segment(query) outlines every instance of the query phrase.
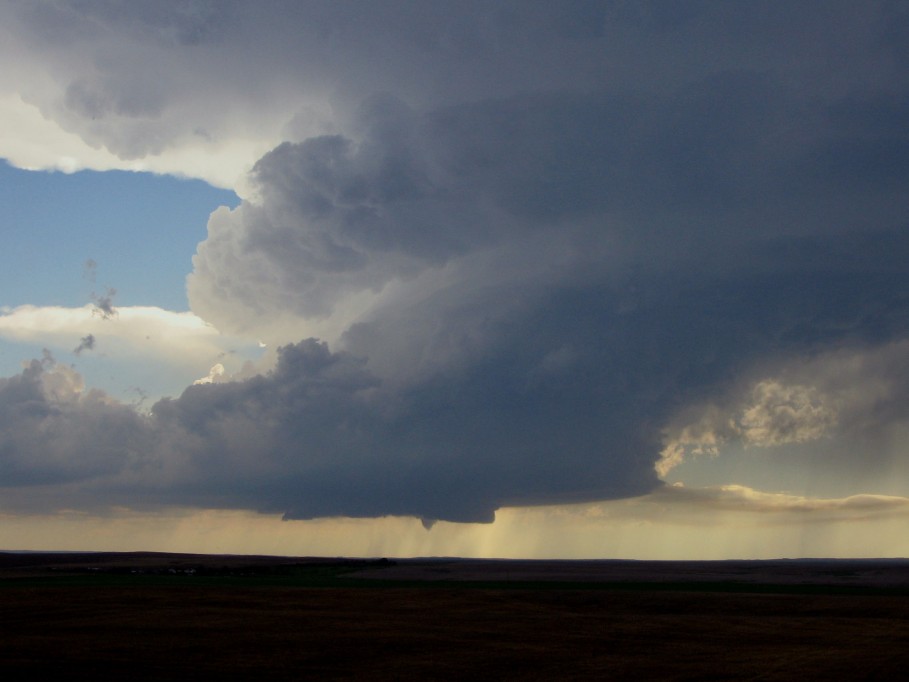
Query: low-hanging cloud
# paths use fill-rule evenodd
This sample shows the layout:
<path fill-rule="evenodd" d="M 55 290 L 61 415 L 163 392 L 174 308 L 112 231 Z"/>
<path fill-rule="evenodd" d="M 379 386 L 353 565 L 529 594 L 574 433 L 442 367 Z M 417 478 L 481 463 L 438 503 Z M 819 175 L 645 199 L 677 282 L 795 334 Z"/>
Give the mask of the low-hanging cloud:
<path fill-rule="evenodd" d="M 180 398 L 158 401 L 145 418 L 97 393 L 84 393 L 68 384 L 61 394 L 58 377 L 71 379 L 79 375 L 48 360 L 32 363 L 20 376 L 6 380 L 6 410 L 11 416 L 26 408 L 40 414 L 31 440 L 15 445 L 15 460 L 22 483 L 38 483 L 57 476 L 71 485 L 68 493 L 56 489 L 54 503 L 65 506 L 138 503 L 143 500 L 180 505 L 232 505 L 285 514 L 288 518 L 401 515 L 458 521 L 492 521 L 495 509 L 505 504 L 560 499 L 598 499 L 648 491 L 656 483 L 646 459 L 626 461 L 618 453 L 600 452 L 589 430 L 578 429 L 578 403 L 564 406 L 565 422 L 555 430 L 545 422 L 555 385 L 531 388 L 513 384 L 524 376 L 484 371 L 445 381 L 446 395 L 435 384 L 390 393 L 353 355 L 332 353 L 325 344 L 310 340 L 280 349 L 277 366 L 269 374 L 237 382 L 190 386 Z M 80 420 L 86 438 L 70 443 L 72 460 L 61 462 L 56 439 L 48 446 L 39 434 L 60 434 Z M 73 475 L 70 470 L 85 459 L 95 462 L 100 453 L 109 453 L 103 468 Z M 599 414 L 603 432 L 621 429 L 619 418 Z M 629 446 L 647 452 L 634 433 L 624 433 Z M 577 471 L 583 468 L 588 481 L 578 490 Z M 83 449 L 94 439 L 99 445 L 90 457 Z M 40 496 L 32 492 L 25 502 L 33 505 Z M 12 387 L 28 387 L 26 395 Z"/>

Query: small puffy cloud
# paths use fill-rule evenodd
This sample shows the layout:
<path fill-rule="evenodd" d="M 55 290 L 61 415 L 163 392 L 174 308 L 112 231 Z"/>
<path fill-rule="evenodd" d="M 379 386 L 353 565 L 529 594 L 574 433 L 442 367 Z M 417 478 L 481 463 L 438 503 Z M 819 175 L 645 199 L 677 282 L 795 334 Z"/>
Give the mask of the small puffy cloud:
<path fill-rule="evenodd" d="M 664 433 L 664 447 L 657 465 L 657 472 L 663 477 L 687 459 L 701 455 L 717 456 L 738 446 L 778 452 L 795 451 L 824 453 L 827 468 L 850 470 L 860 468 L 884 476 L 897 462 L 909 462 L 905 449 L 899 441 L 909 422 L 909 400 L 902 379 L 909 357 L 909 342 L 898 340 L 890 343 L 839 348 L 809 356 L 775 360 L 776 377 L 749 382 L 742 381 L 713 400 L 687 406 L 672 416 Z M 766 371 L 766 366 L 758 369 L 744 369 L 743 374 Z"/>
<path fill-rule="evenodd" d="M 95 346 L 96 340 L 93 334 L 89 334 L 86 336 L 81 338 L 79 344 L 73 351 L 74 354 L 79 355 L 82 351 L 89 350 L 93 350 Z"/>
<path fill-rule="evenodd" d="M 743 410 L 736 424 L 745 444 L 765 447 L 816 440 L 828 433 L 836 424 L 836 412 L 816 389 L 800 385 L 784 385 L 774 380 L 766 380 L 758 383 L 753 389 L 751 402 Z"/>
<path fill-rule="evenodd" d="M 108 320 L 114 318 L 119 314 L 113 303 L 113 299 L 116 294 L 116 289 L 111 288 L 107 288 L 104 294 L 100 295 L 93 293 L 91 297 L 93 301 L 93 314 L 97 315 L 103 319 Z"/>
<path fill-rule="evenodd" d="M 687 410 L 675 417 L 676 425 L 669 428 L 657 470 L 660 475 L 664 476 L 683 461 L 686 456 L 719 455 L 723 446 L 732 441 L 739 441 L 745 446 L 766 448 L 817 440 L 831 433 L 837 422 L 836 401 L 815 388 L 797 384 L 785 384 L 775 379 L 764 379 L 755 384 L 748 395 L 724 409 L 714 404 Z"/>
<path fill-rule="evenodd" d="M 194 381 L 192 385 L 199 385 L 215 383 L 219 383 L 225 381 L 225 369 L 222 363 L 216 363 L 210 370 L 207 376 Z"/>
<path fill-rule="evenodd" d="M 683 462 L 686 457 L 703 455 L 718 456 L 721 447 L 737 434 L 737 430 L 734 417 L 715 405 L 708 405 L 700 408 L 689 408 L 675 416 L 675 423 L 668 428 L 661 456 L 656 465 L 656 472 L 664 478 L 671 470 Z"/>

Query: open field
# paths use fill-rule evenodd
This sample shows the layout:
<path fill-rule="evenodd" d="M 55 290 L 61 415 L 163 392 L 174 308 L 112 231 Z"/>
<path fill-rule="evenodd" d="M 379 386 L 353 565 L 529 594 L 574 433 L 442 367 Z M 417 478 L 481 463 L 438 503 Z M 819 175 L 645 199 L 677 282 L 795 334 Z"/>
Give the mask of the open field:
<path fill-rule="evenodd" d="M 451 679 L 480 676 L 503 679 L 620 679 L 889 679 L 901 676 L 909 663 L 909 598 L 905 562 L 735 562 L 731 563 L 402 561 L 391 562 L 171 555 L 1 555 L 0 560 L 0 670 L 33 674 L 42 672 L 110 679 L 195 678 L 205 673 L 237 678 L 268 673 L 271 678 L 382 679 Z"/>

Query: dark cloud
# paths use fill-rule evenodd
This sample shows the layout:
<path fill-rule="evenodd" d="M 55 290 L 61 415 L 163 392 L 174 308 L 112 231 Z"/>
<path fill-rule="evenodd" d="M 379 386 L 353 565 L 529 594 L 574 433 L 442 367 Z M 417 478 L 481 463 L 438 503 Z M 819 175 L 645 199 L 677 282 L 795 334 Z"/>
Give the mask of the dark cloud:
<path fill-rule="evenodd" d="M 81 338 L 79 344 L 73 351 L 74 354 L 79 355 L 82 351 L 87 350 L 93 350 L 95 346 L 96 340 L 94 335 L 90 334 L 86 336 Z"/>
<path fill-rule="evenodd" d="M 103 319 L 110 319 L 117 316 L 117 311 L 113 304 L 113 300 L 116 293 L 116 289 L 108 287 L 103 295 L 99 295 L 93 292 L 91 296 L 93 303 L 93 313 L 99 316 Z"/>
<path fill-rule="evenodd" d="M 609 414 L 602 405 L 582 407 L 580 396 L 568 395 L 565 406 L 554 410 L 553 397 L 576 377 L 570 373 L 529 386 L 523 360 L 504 367 L 501 357 L 491 356 L 484 366 L 403 391 L 389 391 L 352 356 L 331 353 L 325 345 L 311 340 L 282 349 L 277 367 L 270 375 L 238 383 L 191 387 L 177 400 L 159 402 L 152 411 L 162 432 L 176 434 L 177 443 L 198 443 L 191 456 L 199 471 L 223 470 L 224 476 L 205 474 L 214 495 L 235 497 L 235 503 L 284 512 L 289 517 L 411 515 L 429 519 L 490 521 L 496 508 L 506 503 L 557 498 L 595 499 L 645 491 L 655 484 L 651 463 L 601 451 L 605 431 L 620 428 L 620 414 Z M 645 453 L 638 435 L 621 428 L 620 436 Z"/>
<path fill-rule="evenodd" d="M 425 519 L 488 520 L 501 505 L 552 503 L 630 496 L 653 490 L 665 431 L 689 407 L 743 392 L 744 378 L 763 387 L 727 430 L 750 443 L 812 443 L 834 423 L 819 373 L 791 383 L 758 383 L 789 367 L 840 348 L 887 347 L 909 333 L 906 212 L 907 146 L 903 125 L 909 85 L 893 35 L 902 24 L 883 20 L 896 6 L 829 3 L 821 10 L 801 3 L 519 3 L 409 3 L 269 4 L 257 19 L 237 4 L 220 24 L 204 12 L 184 22 L 198 40 L 173 40 L 182 47 L 208 45 L 218 54 L 233 39 L 275 31 L 257 58 L 239 41 L 221 69 L 262 75 L 233 90 L 241 110 L 248 96 L 267 109 L 270 89 L 301 89 L 333 110 L 333 130 L 286 140 L 261 157 L 250 175 L 249 197 L 235 210 L 214 213 L 187 285 L 193 311 L 220 328 L 282 341 L 308 325 L 337 318 L 341 330 L 329 345 L 313 339 L 284 346 L 274 371 L 254 379 L 189 387 L 179 398 L 159 402 L 137 430 L 154 435 L 146 477 L 122 473 L 104 496 L 204 505 L 235 505 L 286 513 L 288 517 L 414 515 Z M 148 133 L 148 121 L 169 120 L 168 98 L 181 90 L 132 92 L 109 73 L 75 81 L 61 117 L 109 145 L 129 142 L 133 151 L 174 143 L 183 122 Z M 906 412 L 901 392 L 891 415 L 871 430 L 890 432 Z M 871 422 L 866 411 L 851 423 L 837 407 L 839 434 Z M 897 452 L 890 447 L 886 457 L 866 456 L 865 465 L 882 471 Z M 162 16 L 122 10 L 130 19 L 160 25 Z M 95 305 L 112 314 L 111 293 Z M 225 114 L 205 104 L 213 124 Z"/>
<path fill-rule="evenodd" d="M 612 410 L 596 398 L 596 385 L 564 361 L 546 366 L 545 357 L 505 358 L 501 349 L 472 370 L 403 391 L 387 391 L 356 357 L 330 352 L 324 344 L 311 340 L 283 348 L 273 372 L 242 382 L 192 386 L 179 398 L 159 401 L 145 419 L 127 407 L 77 392 L 78 377 L 67 368 L 36 360 L 22 375 L 4 381 L 2 396 L 8 432 L 17 431 L 3 455 L 8 485 L 69 483 L 70 491 L 56 490 L 56 504 L 139 504 L 144 500 L 175 504 L 230 505 L 285 513 L 287 517 L 413 515 L 427 519 L 490 521 L 497 507 L 509 503 L 602 498 L 643 492 L 655 485 L 648 436 L 623 423 L 627 409 Z M 604 450 L 603 443 L 622 440 L 628 451 Z M 555 397 L 577 381 L 581 385 L 559 402 Z M 63 441 L 70 430 L 77 438 Z"/>
<path fill-rule="evenodd" d="M 97 390 L 85 390 L 80 376 L 68 367 L 56 364 L 50 354 L 45 351 L 44 358 L 30 362 L 19 376 L 0 379 L 0 467 L 4 489 L 23 488 L 26 501 L 36 486 L 61 486 L 61 506 L 65 506 L 65 486 L 96 483 L 132 470 L 146 460 L 152 443 L 144 419 L 130 408 L 117 404 Z M 49 498 L 42 498 L 38 505 L 54 505 L 52 492 Z M 102 507 L 110 502 L 100 501 Z"/>
<path fill-rule="evenodd" d="M 2 454 L 7 486 L 68 484 L 53 493 L 57 505 L 155 504 L 228 505 L 283 512 L 287 517 L 413 515 L 429 520 L 488 521 L 503 503 L 567 498 L 594 499 L 645 491 L 655 484 L 650 462 L 598 451 L 606 431 L 620 427 L 619 417 L 580 405 L 577 396 L 553 415 L 552 399 L 558 389 L 577 377 L 558 368 L 529 385 L 522 367 L 501 367 L 497 358 L 455 380 L 441 380 L 404 392 L 391 393 L 352 356 L 330 352 L 324 344 L 311 340 L 281 349 L 277 366 L 271 373 L 241 382 L 192 386 L 179 398 L 159 401 L 147 419 L 96 394 L 80 394 L 77 374 L 48 360 L 35 362 L 18 377 L 5 380 L 0 392 L 7 433 L 17 432 Z M 639 446 L 639 436 L 622 431 L 630 446 Z M 40 496 L 33 492 L 20 504 L 34 504 Z M 603 421 L 597 435 L 589 430 L 593 420 Z M 587 474 L 584 486 L 578 489 L 579 467 Z M 547 425 L 553 418 L 563 422 L 556 430 Z M 8 495 L 7 504 L 16 505 L 16 494 Z"/>
<path fill-rule="evenodd" d="M 532 93 L 588 92 L 608 88 L 633 88 L 650 93 L 667 92 L 724 70 L 766 73 L 820 97 L 859 86 L 885 90 L 896 81 L 905 84 L 904 14 L 895 3 L 828 2 L 820 9 L 805 3 L 754 2 L 734 7 L 718 2 L 627 2 L 590 1 L 422 2 L 417 10 L 410 1 L 364 0 L 353 5 L 325 2 L 159 2 L 152 9 L 136 3 L 71 1 L 18 3 L 0 9 L 11 47 L 28 58 L 14 60 L 22 94 L 48 117 L 95 146 L 103 146 L 122 158 L 136 158 L 194 146 L 203 138 L 216 144 L 235 135 L 276 140 L 291 120 L 314 119 L 307 135 L 325 124 L 343 130 L 363 97 L 389 91 L 423 112 L 455 104 Z"/>
<path fill-rule="evenodd" d="M 193 308 L 223 328 L 250 329 L 262 318 L 290 311 L 303 317 L 326 316 L 347 297 L 448 269 L 469 271 L 470 287 L 506 285 L 540 287 L 581 277 L 638 289 L 637 296 L 659 296 L 662 284 L 683 278 L 686 287 L 732 287 L 732 297 L 749 296 L 743 289 L 767 287 L 763 300 L 740 300 L 743 305 L 773 304 L 792 309 L 794 296 L 811 316 L 852 314 L 841 310 L 815 311 L 815 306 L 849 308 L 852 297 L 898 299 L 902 290 L 898 255 L 905 247 L 900 147 L 890 145 L 872 119 L 861 140 L 834 116 L 815 110 L 805 122 L 806 104 L 792 91 L 753 73 L 727 73 L 659 99 L 625 92 L 525 96 L 452 107 L 420 116 L 387 98 L 365 113 L 364 136 L 358 143 L 337 134 L 279 147 L 261 159 L 254 173 L 261 198 L 212 219 L 208 240 L 200 246 L 188 287 Z M 885 180 L 864 172 L 864 182 L 848 182 L 844 174 L 861 172 L 853 159 L 864 157 Z M 818 295 L 825 285 L 842 292 L 843 301 Z M 483 259 L 496 265 L 480 273 L 474 264 Z M 851 290 L 858 275 L 868 279 L 858 292 Z M 873 243 L 889 243 L 872 257 Z M 848 151 L 853 161 L 833 158 Z"/>
<path fill-rule="evenodd" d="M 525 92 L 418 110 L 390 95 L 375 96 L 359 106 L 350 135 L 323 136 L 277 147 L 255 166 L 258 197 L 213 220 L 188 287 L 194 308 L 223 328 L 254 328 L 258 320 L 289 311 L 306 319 L 330 315 L 362 291 L 378 292 L 379 303 L 346 331 L 338 345 L 363 359 L 410 418 L 382 425 L 396 434 L 393 451 L 424 453 L 406 457 L 412 468 L 370 472 L 375 489 L 319 482 L 331 500 L 357 499 L 364 514 L 372 495 L 395 489 L 388 472 L 411 489 L 429 491 L 436 504 L 417 503 L 423 517 L 456 518 L 442 500 L 471 500 L 476 508 L 636 494 L 653 487 L 660 429 L 681 406 L 720 390 L 753 368 L 839 344 L 881 343 L 905 335 L 908 279 L 901 265 L 907 242 L 900 96 L 857 82 L 830 89 L 824 72 L 812 79 L 746 50 L 710 69 L 691 68 L 679 82 Z M 652 37 L 723 28 L 755 50 L 762 36 L 787 36 L 786 23 L 706 5 L 675 14 L 653 3 L 612 18 Z M 811 27 L 821 35 L 837 25 L 828 15 Z M 782 421 L 786 408 L 760 410 Z M 785 20 L 805 22 L 795 10 Z"/>

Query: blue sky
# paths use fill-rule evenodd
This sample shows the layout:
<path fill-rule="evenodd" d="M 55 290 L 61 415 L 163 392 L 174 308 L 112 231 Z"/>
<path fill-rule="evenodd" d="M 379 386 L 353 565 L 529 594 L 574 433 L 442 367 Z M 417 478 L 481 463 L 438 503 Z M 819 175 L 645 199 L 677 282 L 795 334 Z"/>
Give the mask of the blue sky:
<path fill-rule="evenodd" d="M 0 265 L 0 289 L 3 293 L 2 306 L 13 307 L 21 304 L 78 306 L 90 302 L 92 292 L 103 294 L 106 287 L 116 288 L 116 303 L 123 305 L 157 305 L 172 310 L 188 310 L 184 281 L 192 268 L 191 257 L 197 244 L 205 239 L 207 216 L 218 206 L 234 207 L 240 202 L 232 191 L 213 188 L 204 181 L 123 171 L 65 173 L 25 171 L 4 163 L 0 165 L 0 203 L 3 207 L 2 227 L 4 242 Z M 87 272 L 86 262 L 92 260 L 96 265 L 93 273 Z"/>
<path fill-rule="evenodd" d="M 909 139 L 909 15 L 900 3 L 550 2 L 402 2 L 44 2 L 0 4 L 0 191 L 3 197 L 0 284 L 0 546 L 92 548 L 337 554 L 698 558 L 907 555 L 909 508 L 909 273 Z"/>
<path fill-rule="evenodd" d="M 56 171 L 31 171 L 0 165 L 4 244 L 0 274 L 1 305 L 10 310 L 23 305 L 77 308 L 92 304 L 100 298 L 109 297 L 115 306 L 155 306 L 171 311 L 188 311 L 185 280 L 192 268 L 191 257 L 196 245 L 205 238 L 207 215 L 220 206 L 234 207 L 240 202 L 232 191 L 214 188 L 205 181 L 126 171 L 85 171 L 69 174 Z M 22 362 L 40 355 L 47 347 L 59 361 L 77 367 L 93 385 L 132 402 L 145 395 L 160 396 L 179 392 L 196 377 L 169 367 L 134 366 L 128 370 L 123 360 L 107 354 L 102 336 L 96 353 L 74 353 L 85 334 L 70 334 L 66 339 L 6 339 L 0 342 L 0 365 L 5 376 L 21 371 Z M 206 375 L 208 364 L 196 365 L 200 376 Z"/>

